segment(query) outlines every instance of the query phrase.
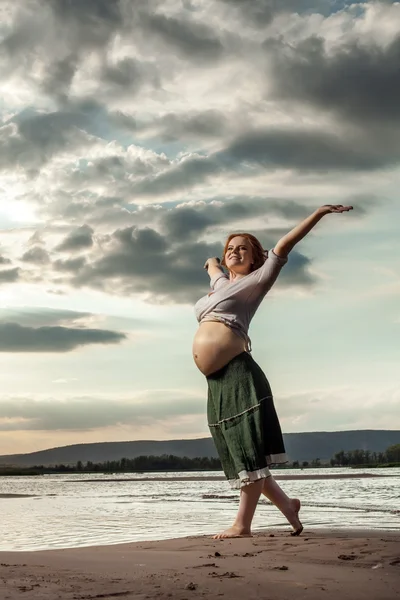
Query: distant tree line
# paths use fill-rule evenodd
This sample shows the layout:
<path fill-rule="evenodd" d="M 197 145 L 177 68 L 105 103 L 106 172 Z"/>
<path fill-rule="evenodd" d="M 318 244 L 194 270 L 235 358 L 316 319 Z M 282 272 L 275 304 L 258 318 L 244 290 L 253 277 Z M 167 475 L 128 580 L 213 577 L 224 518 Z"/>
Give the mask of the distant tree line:
<path fill-rule="evenodd" d="M 163 471 L 220 471 L 222 467 L 219 458 L 202 457 L 190 458 L 171 455 L 163 455 L 159 456 L 140 456 L 131 459 L 123 458 L 119 460 L 96 463 L 89 461 L 85 463 L 79 460 L 76 464 L 60 464 L 49 467 L 41 465 L 26 467 L 0 466 L 0 475 L 35 475 L 57 473 L 127 473 Z M 280 465 L 280 468 L 313 468 L 330 466 L 334 467 L 353 466 L 377 466 L 381 465 L 400 466 L 400 443 L 389 447 L 385 452 L 376 453 L 365 450 L 340 451 L 334 455 L 329 462 L 323 462 L 318 457 L 310 461 L 294 461 L 285 465 Z"/>
<path fill-rule="evenodd" d="M 355 450 L 344 452 L 343 450 L 337 453 L 331 458 L 330 463 L 331 466 L 339 466 L 372 465 L 377 466 L 385 464 L 400 463 L 400 444 L 394 445 L 387 448 L 385 452 L 372 452 L 368 450 L 357 449 Z"/>
<path fill-rule="evenodd" d="M 133 472 L 170 471 L 208 471 L 221 470 L 221 464 L 218 458 L 200 457 L 193 458 L 183 457 L 179 457 L 172 455 L 164 455 L 160 456 L 139 456 L 133 459 L 123 458 L 119 460 L 95 463 L 91 461 L 84 463 L 80 460 L 75 464 L 59 464 L 49 467 L 41 465 L 29 467 L 0 467 L 0 474 L 10 475 L 23 473 L 28 474 L 71 473 L 110 473 Z"/>
<path fill-rule="evenodd" d="M 162 455 L 160 456 L 140 456 L 132 459 L 124 458 L 114 461 L 108 461 L 101 463 L 94 463 L 89 461 L 84 464 L 80 461 L 77 462 L 75 471 L 101 472 L 129 472 L 162 471 L 198 471 L 221 470 L 221 464 L 218 458 L 201 457 L 191 458 L 171 455 Z"/>

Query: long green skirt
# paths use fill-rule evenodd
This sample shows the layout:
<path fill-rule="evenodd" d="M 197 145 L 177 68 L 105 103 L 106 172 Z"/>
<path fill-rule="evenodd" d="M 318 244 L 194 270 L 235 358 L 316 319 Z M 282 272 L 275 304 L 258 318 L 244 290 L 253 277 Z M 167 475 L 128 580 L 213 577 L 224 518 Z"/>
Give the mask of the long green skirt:
<path fill-rule="evenodd" d="M 269 466 L 288 462 L 281 429 L 274 405 L 271 389 L 267 379 L 262 370 L 247 352 L 243 352 L 218 371 L 207 377 L 208 385 L 208 402 L 207 409 L 208 423 L 225 475 L 233 488 L 240 488 L 261 478 L 270 477 Z"/>

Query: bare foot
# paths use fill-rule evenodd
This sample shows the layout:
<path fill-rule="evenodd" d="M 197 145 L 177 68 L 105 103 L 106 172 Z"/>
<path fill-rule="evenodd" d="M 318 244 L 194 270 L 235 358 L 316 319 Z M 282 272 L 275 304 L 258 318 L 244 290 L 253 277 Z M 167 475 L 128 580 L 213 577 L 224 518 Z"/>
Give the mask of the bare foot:
<path fill-rule="evenodd" d="M 301 506 L 300 499 L 291 499 L 289 509 L 285 511 L 285 515 L 289 522 L 293 528 L 293 530 L 291 533 L 292 536 L 296 536 L 300 535 L 303 530 L 303 526 L 299 518 L 299 513 Z"/>
<path fill-rule="evenodd" d="M 233 526 L 222 532 L 213 536 L 213 539 L 236 538 L 243 537 L 252 537 L 251 531 L 235 525 L 233 525 Z"/>

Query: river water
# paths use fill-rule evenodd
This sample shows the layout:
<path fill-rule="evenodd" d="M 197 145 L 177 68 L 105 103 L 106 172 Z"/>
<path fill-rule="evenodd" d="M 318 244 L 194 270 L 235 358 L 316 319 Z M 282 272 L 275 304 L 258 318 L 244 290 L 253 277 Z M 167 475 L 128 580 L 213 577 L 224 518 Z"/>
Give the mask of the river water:
<path fill-rule="evenodd" d="M 238 506 L 239 491 L 230 489 L 226 481 L 211 479 L 219 473 L 178 473 L 119 474 L 115 475 L 91 474 L 53 475 L 33 477 L 0 477 L 0 550 L 34 550 L 110 544 L 208 534 L 220 531 L 232 523 Z M 340 469 L 274 470 L 274 475 L 292 475 L 299 476 L 351 474 L 352 478 L 334 479 L 298 479 L 279 482 L 289 496 L 301 498 L 302 504 L 301 517 L 305 528 L 335 528 L 400 530 L 400 469 L 378 469 L 368 470 Z M 279 511 L 265 500 L 260 501 L 253 524 L 255 530 L 288 529 L 288 525 Z M 361 477 L 365 473 L 375 477 Z M 195 475 L 197 480 L 189 480 Z"/>

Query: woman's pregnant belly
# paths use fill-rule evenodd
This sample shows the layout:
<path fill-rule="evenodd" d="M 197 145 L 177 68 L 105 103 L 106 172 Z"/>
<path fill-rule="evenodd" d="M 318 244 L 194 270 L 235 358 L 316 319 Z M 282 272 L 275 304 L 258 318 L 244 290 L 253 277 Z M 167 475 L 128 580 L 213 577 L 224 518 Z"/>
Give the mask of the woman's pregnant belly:
<path fill-rule="evenodd" d="M 246 349 L 245 341 L 238 336 L 227 326 L 219 322 L 210 321 L 202 323 L 196 333 L 193 344 L 193 355 L 195 363 L 201 372 L 206 376 L 217 371 L 223 367 L 235 357 Z"/>

